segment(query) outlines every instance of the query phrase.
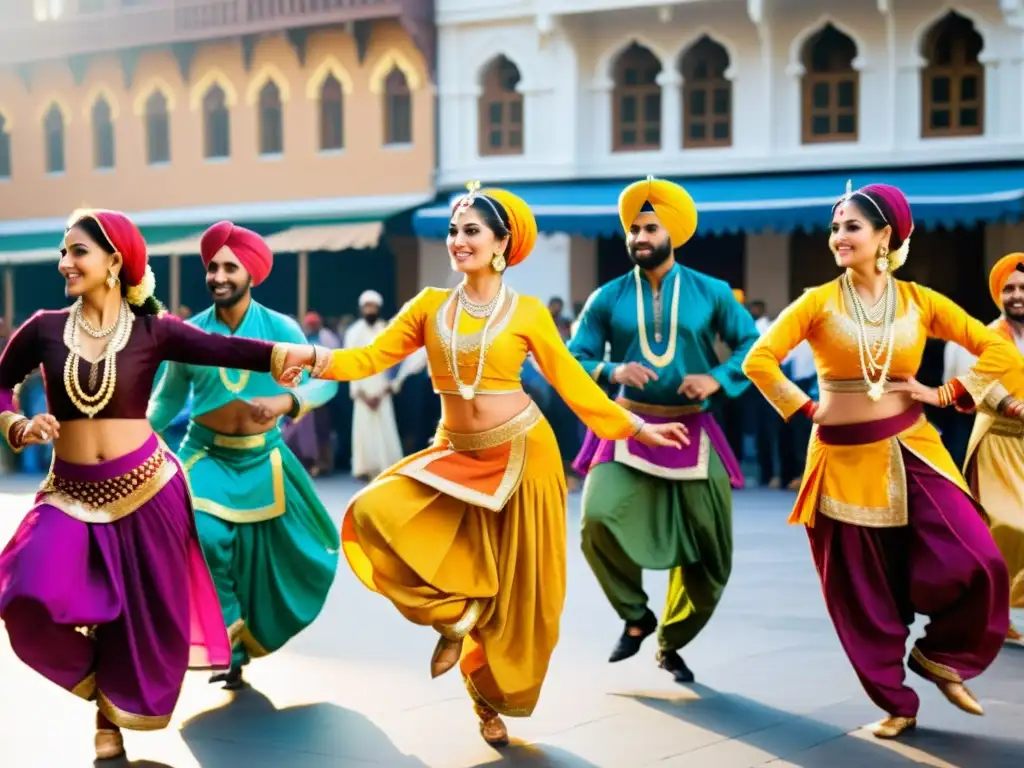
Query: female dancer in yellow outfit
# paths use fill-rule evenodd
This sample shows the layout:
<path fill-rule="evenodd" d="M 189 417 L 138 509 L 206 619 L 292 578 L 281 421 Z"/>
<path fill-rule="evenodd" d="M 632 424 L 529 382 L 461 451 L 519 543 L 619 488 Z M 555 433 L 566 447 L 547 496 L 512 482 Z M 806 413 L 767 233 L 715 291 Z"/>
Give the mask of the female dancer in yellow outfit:
<path fill-rule="evenodd" d="M 922 412 L 922 403 L 973 410 L 999 379 L 1019 381 L 1024 372 L 1018 350 L 944 296 L 917 284 L 894 280 L 891 273 L 905 261 L 913 223 L 909 203 L 897 188 L 876 184 L 848 194 L 834 206 L 830 245 L 844 274 L 830 283 L 809 290 L 783 313 L 748 353 L 743 370 L 785 419 L 802 410 L 815 421 L 803 480 L 790 523 L 805 524 L 828 610 L 842 644 L 867 693 L 889 716 L 875 726 L 875 736 L 892 739 L 916 724 L 919 696 L 905 684 L 904 654 L 913 614 L 927 614 L 931 622 L 911 653 L 909 668 L 937 685 L 951 703 L 974 715 L 983 710 L 963 682 L 982 673 L 997 655 L 1007 631 L 1008 577 L 1005 565 L 957 467 Z M 968 374 L 935 390 L 913 380 L 928 336 L 956 342 L 980 358 Z M 781 373 L 781 361 L 804 339 L 812 345 L 822 393 L 820 408 Z"/>
<path fill-rule="evenodd" d="M 390 468 L 352 499 L 342 527 L 343 552 L 365 586 L 386 596 L 410 622 L 433 627 L 440 635 L 430 666 L 434 677 L 459 664 L 477 712 L 484 740 L 497 747 L 508 743 L 507 731 L 499 715 L 528 716 L 534 711 L 559 632 L 566 580 L 566 487 L 562 459 L 552 430 L 522 388 L 519 374 L 530 352 L 543 373 L 578 416 L 601 438 L 624 439 L 635 436 L 646 445 L 681 446 L 689 442 L 682 424 L 647 424 L 609 399 L 570 354 L 546 308 L 536 298 L 519 295 L 501 281 L 503 270 L 526 259 L 537 235 L 535 219 L 524 201 L 500 189 L 478 191 L 475 184 L 454 207 L 447 243 L 453 269 L 465 277 L 455 290 L 428 288 L 407 304 L 369 347 L 332 351 L 314 349 L 310 363 L 314 376 L 344 381 L 358 379 L 386 369 L 426 345 L 435 390 L 443 397 L 442 422 L 433 445 Z"/>

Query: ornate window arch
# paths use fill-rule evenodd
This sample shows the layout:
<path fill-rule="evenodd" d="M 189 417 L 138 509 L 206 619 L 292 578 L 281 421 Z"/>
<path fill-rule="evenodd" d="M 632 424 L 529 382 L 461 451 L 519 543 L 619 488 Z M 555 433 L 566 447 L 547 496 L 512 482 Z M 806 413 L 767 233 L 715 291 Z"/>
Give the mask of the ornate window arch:
<path fill-rule="evenodd" d="M 933 23 L 922 38 L 922 53 L 926 63 L 922 70 L 921 89 L 922 137 L 930 137 L 983 135 L 984 131 L 985 87 L 985 68 L 980 60 L 984 39 L 971 19 L 955 11 L 950 11 Z"/>
<path fill-rule="evenodd" d="M 524 141 L 524 109 L 523 96 L 518 89 L 521 79 L 521 72 L 516 63 L 502 53 L 487 61 L 482 69 L 480 77 L 481 93 L 478 100 L 479 126 L 479 155 L 484 156 L 507 155 L 519 155 L 523 153 Z"/>

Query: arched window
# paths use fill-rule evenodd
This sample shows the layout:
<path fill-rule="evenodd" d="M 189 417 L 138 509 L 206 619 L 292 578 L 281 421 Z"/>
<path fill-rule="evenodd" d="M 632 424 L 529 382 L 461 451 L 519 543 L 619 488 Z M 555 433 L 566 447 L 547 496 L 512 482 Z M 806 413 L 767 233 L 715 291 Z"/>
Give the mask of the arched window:
<path fill-rule="evenodd" d="M 146 144 L 147 152 L 147 161 L 150 165 L 170 162 L 170 122 L 167 99 L 163 92 L 157 88 L 148 98 L 145 105 Z"/>
<path fill-rule="evenodd" d="M 272 80 L 268 80 L 261 89 L 259 96 L 259 120 L 260 154 L 267 155 L 281 154 L 283 150 L 283 111 L 279 86 Z"/>
<path fill-rule="evenodd" d="M 341 150 L 344 146 L 344 91 L 341 83 L 332 73 L 327 75 L 321 86 L 319 103 L 320 115 L 320 150 Z"/>
<path fill-rule="evenodd" d="M 95 169 L 112 169 L 115 164 L 115 137 L 111 106 L 103 96 L 97 98 L 92 107 L 93 160 Z"/>
<path fill-rule="evenodd" d="M 11 135 L 8 128 L 6 117 L 0 112 L 0 179 L 7 179 L 11 177 L 12 169 L 11 142 Z"/>
<path fill-rule="evenodd" d="M 225 92 L 216 82 L 208 89 L 203 98 L 204 134 L 204 155 L 208 159 L 226 158 L 230 156 L 230 116 Z"/>
<path fill-rule="evenodd" d="M 927 64 L 922 71 L 922 133 L 923 137 L 982 135 L 984 131 L 984 68 L 978 59 L 983 46 L 983 40 L 971 21 L 952 11 L 936 24 L 925 37 L 923 51 Z"/>
<path fill-rule="evenodd" d="M 63 114 L 58 104 L 52 104 L 44 117 L 45 149 L 45 166 L 48 173 L 63 173 L 66 167 L 65 156 L 65 127 Z"/>
<path fill-rule="evenodd" d="M 683 55 L 680 68 L 683 79 L 683 146 L 687 148 L 731 146 L 731 113 L 732 97 L 731 82 L 724 77 L 729 65 L 729 56 L 725 48 L 705 35 Z"/>
<path fill-rule="evenodd" d="M 517 66 L 502 54 L 492 61 L 485 69 L 482 80 L 483 90 L 479 100 L 479 152 L 480 156 L 493 155 L 517 155 L 523 153 L 523 96 L 515 90 L 521 79 Z"/>
<path fill-rule="evenodd" d="M 806 41 L 803 51 L 802 62 L 805 70 L 802 83 L 803 97 L 803 143 L 856 141 L 858 134 L 858 110 L 859 74 L 852 65 L 858 53 L 854 40 L 829 24 Z"/>
<path fill-rule="evenodd" d="M 412 119 L 411 94 L 406 76 L 399 67 L 394 66 L 385 79 L 384 90 L 385 144 L 412 144 Z"/>
<path fill-rule="evenodd" d="M 614 70 L 613 115 L 613 151 L 630 151 L 659 149 L 661 145 L 661 89 L 656 80 L 661 68 L 660 60 L 648 49 L 633 42 L 617 59 Z"/>

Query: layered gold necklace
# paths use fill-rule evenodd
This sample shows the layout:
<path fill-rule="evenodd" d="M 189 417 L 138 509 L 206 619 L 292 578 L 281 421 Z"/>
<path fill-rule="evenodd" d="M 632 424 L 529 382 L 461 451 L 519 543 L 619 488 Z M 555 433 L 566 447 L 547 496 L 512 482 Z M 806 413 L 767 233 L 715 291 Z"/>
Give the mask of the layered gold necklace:
<path fill-rule="evenodd" d="M 130 338 L 134 320 L 134 316 L 126 301 L 122 300 L 117 319 L 113 325 L 108 328 L 97 330 L 83 317 L 83 300 L 79 299 L 72 307 L 65 325 L 63 339 L 69 351 L 64 368 L 64 381 L 65 389 L 72 404 L 88 418 L 92 418 L 106 407 L 113 395 L 116 387 L 117 370 L 116 355 L 125 348 Z M 94 338 L 110 337 L 101 358 L 90 364 L 90 389 L 96 389 L 92 394 L 87 393 L 82 386 L 79 376 L 79 369 L 82 358 L 80 347 L 80 334 L 82 330 Z M 96 388 L 97 365 L 103 362 L 103 376 Z"/>
<path fill-rule="evenodd" d="M 883 297 L 869 310 L 864 304 L 856 290 L 849 272 L 843 274 L 843 283 L 853 317 L 857 325 L 858 349 L 862 374 L 868 389 L 867 393 L 870 399 L 877 402 L 883 397 L 893 357 L 897 298 L 894 278 L 888 276 Z"/>

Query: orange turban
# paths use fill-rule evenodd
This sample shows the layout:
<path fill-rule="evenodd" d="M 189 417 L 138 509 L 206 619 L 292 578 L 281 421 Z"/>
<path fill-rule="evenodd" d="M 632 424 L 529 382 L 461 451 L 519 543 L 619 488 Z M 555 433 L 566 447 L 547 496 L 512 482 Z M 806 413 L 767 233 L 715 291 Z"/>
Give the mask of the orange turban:
<path fill-rule="evenodd" d="M 233 224 L 227 221 L 221 221 L 209 228 L 201 238 L 200 250 L 204 266 L 208 266 L 216 254 L 224 247 L 228 247 L 249 274 L 254 287 L 260 285 L 270 274 L 273 264 L 273 253 L 261 236 L 250 230 Z"/>
<path fill-rule="evenodd" d="M 653 211 L 668 232 L 673 250 L 679 248 L 693 236 L 696 230 L 698 216 L 694 201 L 687 191 L 681 186 L 669 181 L 648 176 L 645 180 L 636 182 L 625 188 L 620 195 L 618 204 L 620 219 L 624 232 L 628 234 L 634 221 L 642 211 Z"/>
<path fill-rule="evenodd" d="M 479 194 L 499 203 L 507 215 L 510 235 L 510 242 L 505 257 L 507 266 L 511 267 L 525 260 L 532 251 L 537 239 L 538 231 L 536 220 L 529 206 L 523 199 L 512 193 L 498 188 L 479 189 Z"/>
<path fill-rule="evenodd" d="M 1003 257 L 995 264 L 990 273 L 989 282 L 990 294 L 997 307 L 1002 311 L 1002 291 L 1007 281 L 1014 271 L 1016 271 L 1019 265 L 1024 265 L 1024 253 L 1012 253 Z"/>

